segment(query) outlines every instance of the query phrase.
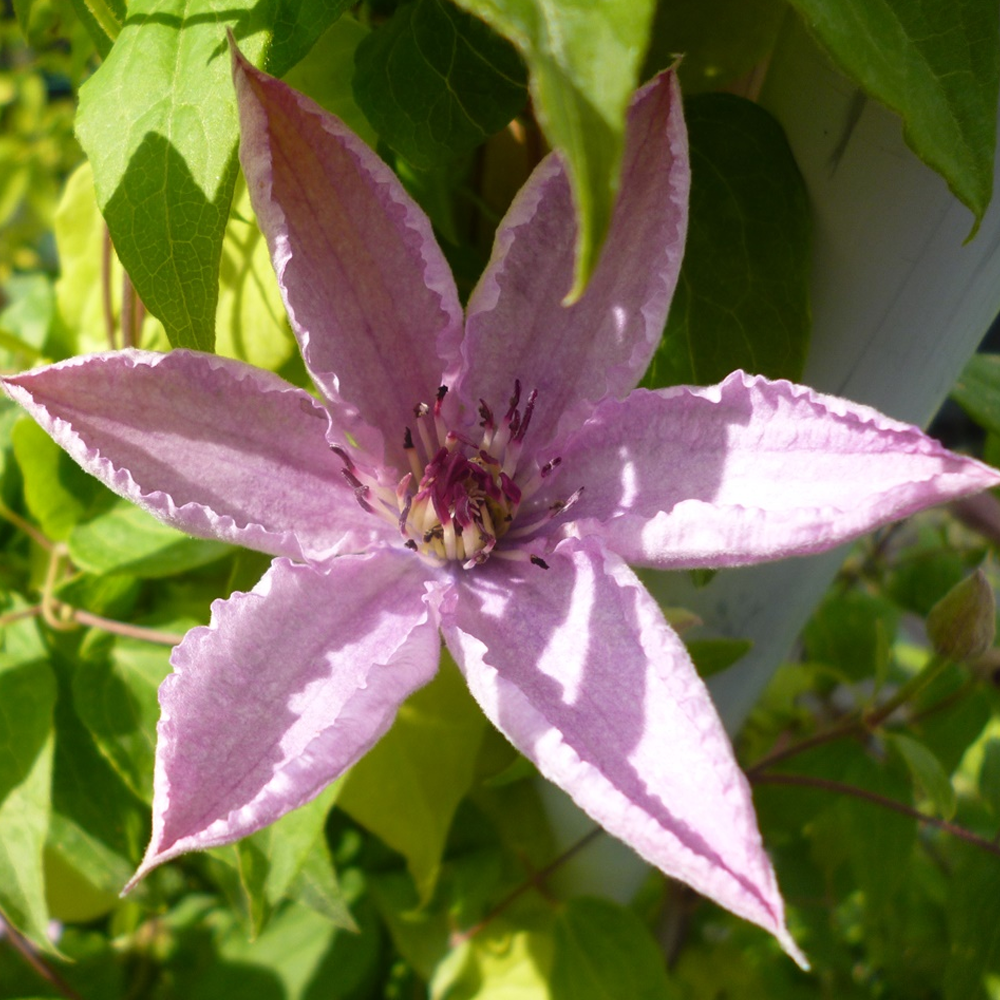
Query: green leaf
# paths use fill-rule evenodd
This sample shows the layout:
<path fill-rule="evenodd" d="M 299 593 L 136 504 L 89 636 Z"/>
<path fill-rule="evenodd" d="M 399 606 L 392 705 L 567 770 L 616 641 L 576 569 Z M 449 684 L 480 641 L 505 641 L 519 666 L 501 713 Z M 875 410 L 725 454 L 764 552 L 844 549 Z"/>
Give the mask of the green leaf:
<path fill-rule="evenodd" d="M 944 177 L 953 193 L 974 213 L 976 228 L 991 198 L 998 94 L 1000 87 L 1000 49 L 996 41 L 1000 28 L 1000 10 L 994 0 L 791 0 L 810 30 L 844 72 L 859 83 L 867 93 L 903 117 L 905 140 L 918 156 Z"/>
<path fill-rule="evenodd" d="M 1000 866 L 994 856 L 971 848 L 962 848 L 961 862 L 952 873 L 948 883 L 950 888 L 947 911 L 950 951 L 943 982 L 945 1000 L 976 1000 L 986 996 L 984 979 L 987 972 L 1000 972 Z"/>
<path fill-rule="evenodd" d="M 565 156 L 578 217 L 575 282 L 569 298 L 579 298 L 596 264 L 611 216 L 617 191 L 627 105 L 638 81 L 638 72 L 647 43 L 654 5 L 653 0 L 589 0 L 555 5 L 542 0 L 457 0 L 460 6 L 483 19 L 515 44 L 528 65 L 533 109 L 550 144 Z"/>
<path fill-rule="evenodd" d="M 433 682 L 415 694 L 403 705 L 391 730 L 349 773 L 337 804 L 362 825 L 405 856 L 423 902 L 431 897 L 452 818 L 460 801 L 473 784 L 477 753 L 488 724 L 449 657 L 442 655 L 442 668 Z"/>
<path fill-rule="evenodd" d="M 232 28 L 246 56 L 259 65 L 275 33 L 269 66 L 280 71 L 289 68 L 345 6 L 341 3 L 235 0 L 204 0 L 193 14 L 185 0 L 132 0 L 126 22 L 108 58 L 81 89 L 76 131 L 92 165 L 98 200 L 120 258 L 147 308 L 162 321 L 172 345 L 211 350 L 213 346 L 220 254 L 236 176 L 237 118 L 224 30 Z"/>
<path fill-rule="evenodd" d="M 664 335 L 644 383 L 651 387 L 690 383 L 711 385 L 738 368 L 772 377 L 800 378 L 807 351 L 811 320 L 808 293 L 810 246 L 810 220 L 806 189 L 780 125 L 758 105 L 731 95 L 713 94 L 696 97 L 686 104 L 692 172 L 689 231 L 683 264 Z"/>
<path fill-rule="evenodd" d="M 52 730 L 57 687 L 34 621 L 27 620 L 7 628 L 7 650 L 0 655 L 0 912 L 40 948 L 51 948 L 46 932 L 48 916 L 44 881 L 43 854 L 50 818 L 53 749 Z"/>
<path fill-rule="evenodd" d="M 87 474 L 30 418 L 24 417 L 15 424 L 12 434 L 15 455 L 23 475 L 25 503 L 29 511 L 49 540 L 58 541 L 66 539 L 75 524 L 86 516 L 104 491 L 98 482 Z"/>
<path fill-rule="evenodd" d="M 68 180 L 54 218 L 54 230 L 60 265 L 60 276 L 56 283 L 56 299 L 61 323 L 57 329 L 58 349 L 65 355 L 105 350 L 113 346 L 105 310 L 105 287 L 110 291 L 112 320 L 117 331 L 121 309 L 123 271 L 117 256 L 110 245 L 106 225 L 98 207 L 90 162 L 84 162 L 72 173 Z M 138 342 L 146 349 L 161 350 L 168 348 L 169 344 L 162 325 L 147 312 Z"/>
<path fill-rule="evenodd" d="M 84 523 L 75 525 L 69 533 L 67 542 L 72 560 L 81 569 L 94 574 L 123 573 L 146 579 L 170 576 L 208 564 L 230 553 L 233 548 L 223 543 L 192 538 L 159 522 L 140 508 L 126 501 L 116 501 L 111 509 Z"/>
<path fill-rule="evenodd" d="M 370 30 L 350 16 L 344 16 L 332 25 L 298 64 L 284 76 L 285 82 L 308 95 L 326 109 L 338 117 L 374 149 L 379 138 L 355 102 L 352 86 L 356 51 L 362 40 L 370 34 Z"/>
<path fill-rule="evenodd" d="M 555 925 L 555 949 L 551 983 L 553 1000 L 608 1000 L 626 996 L 631 1000 L 661 1000 L 668 988 L 664 957 L 643 922 L 631 911 L 605 900 L 581 898 L 570 901 L 558 916 Z"/>
<path fill-rule="evenodd" d="M 220 293 L 216 319 L 217 353 L 276 371 L 296 353 L 296 345 L 289 326 L 265 241 L 255 221 L 246 186 L 241 176 L 234 199 L 233 210 L 227 225 L 220 268 Z"/>
<path fill-rule="evenodd" d="M 885 655 L 886 640 L 894 637 L 898 613 L 889 601 L 858 590 L 852 590 L 845 593 L 833 593 L 827 598 L 809 621 L 803 634 L 807 658 L 835 669 L 853 680 L 867 679 L 875 675 L 881 658 Z"/>
<path fill-rule="evenodd" d="M 98 750 L 93 739 L 78 717 L 73 701 L 72 680 L 76 665 L 60 656 L 54 658 L 60 692 L 56 707 L 56 754 L 52 781 L 53 809 L 49 846 L 95 887 L 118 893 L 132 874 L 149 839 L 149 808 L 126 784 Z"/>
<path fill-rule="evenodd" d="M 511 930 L 494 921 L 485 929 L 453 950 L 439 966 L 430 985 L 430 1000 L 548 1000 L 556 1000 L 549 983 L 553 958 L 554 944 L 551 929 Z"/>
<path fill-rule="evenodd" d="M 37 362 L 48 338 L 55 315 L 55 300 L 51 278 L 43 274 L 16 275 L 6 282 L 3 290 L 7 303 L 0 313 L 0 327 L 15 340 L 15 344 L 3 345 L 12 356 L 8 358 L 12 365 Z"/>
<path fill-rule="evenodd" d="M 748 653 L 754 644 L 751 640 L 737 639 L 705 639 L 701 640 L 690 640 L 685 644 L 698 672 L 703 679 L 727 669 Z"/>
<path fill-rule="evenodd" d="M 399 7 L 390 20 L 362 41 L 356 52 L 354 95 L 359 107 L 385 142 L 418 168 L 426 169 L 474 148 L 508 123 L 524 107 L 527 97 L 525 70 L 514 48 L 478 19 L 441 0 L 417 0 Z"/>
<path fill-rule="evenodd" d="M 988 431 L 995 434 L 1000 433 L 1000 354 L 975 354 L 966 366 L 952 390 L 951 395 L 959 404 L 977 423 Z"/>
<path fill-rule="evenodd" d="M 690 95 L 708 90 L 717 90 L 753 69 L 772 49 L 787 11 L 785 3 L 780 0 L 672 0 L 657 5 L 643 76 L 647 77 L 675 62 L 678 54 L 683 54 L 678 71 L 684 93 Z"/>
<path fill-rule="evenodd" d="M 98 749 L 133 793 L 147 803 L 151 802 L 157 719 L 159 715 L 157 692 L 160 684 L 170 672 L 169 648 L 122 637 L 100 641 L 89 655 L 80 659 L 73 673 L 72 686 L 74 705 L 80 719 L 90 732 Z"/>
<path fill-rule="evenodd" d="M 995 818 L 1000 818 L 1000 739 L 990 738 L 983 746 L 983 756 L 978 785 L 980 797 Z"/>
<path fill-rule="evenodd" d="M 935 813 L 946 820 L 953 819 L 957 806 L 957 797 L 949 776 L 934 753 L 919 741 L 902 734 L 889 734 L 886 739 L 898 751 L 909 769 L 914 782 L 923 792 L 933 805 Z"/>
<path fill-rule="evenodd" d="M 325 820 L 340 790 L 340 784 L 334 784 L 323 791 L 316 799 L 286 815 L 270 826 L 242 840 L 232 849 L 236 856 L 252 936 L 256 937 L 263 930 L 277 906 L 285 899 L 299 879 L 303 877 L 306 898 L 318 905 L 311 907 L 326 916 L 338 927 L 357 929 L 338 887 L 324 833 Z"/>

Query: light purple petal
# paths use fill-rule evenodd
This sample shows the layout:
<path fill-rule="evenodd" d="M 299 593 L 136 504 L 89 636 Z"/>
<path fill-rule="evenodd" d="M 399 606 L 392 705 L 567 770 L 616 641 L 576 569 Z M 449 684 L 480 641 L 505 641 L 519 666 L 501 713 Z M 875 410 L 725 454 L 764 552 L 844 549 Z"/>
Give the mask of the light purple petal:
<path fill-rule="evenodd" d="M 341 421 L 372 452 L 377 448 L 366 426 L 351 424 L 352 413 L 386 435 L 387 455 L 402 465 L 402 439 L 416 403 L 430 402 L 442 381 L 451 381 L 457 367 L 463 317 L 450 270 L 434 238 L 429 221 L 386 165 L 342 123 L 293 89 L 251 67 L 234 48 L 234 74 L 241 124 L 240 157 L 257 219 L 267 239 L 289 316 L 311 373 L 333 406 L 341 410 Z"/>
<path fill-rule="evenodd" d="M 596 533 L 629 562 L 665 568 L 730 566 L 822 551 L 922 509 L 1000 484 L 998 471 L 949 451 L 914 427 L 893 420 L 869 408 L 783 381 L 776 382 L 735 372 L 718 386 L 702 389 L 684 387 L 656 392 L 637 390 L 625 401 L 604 401 L 579 433 L 561 448 L 560 489 L 585 488 L 572 512 L 578 533 Z"/>
<path fill-rule="evenodd" d="M 550 558 L 548 571 L 528 563 L 501 565 L 496 561 L 457 580 L 455 599 L 442 607 L 442 626 L 447 643 L 484 712 L 515 745 L 601 825 L 633 847 L 644 858 L 729 909 L 773 932 L 792 955 L 800 957 L 784 926 L 783 904 L 756 826 L 750 793 L 708 694 L 681 643 L 630 568 L 590 539 L 564 541 Z"/>
<path fill-rule="evenodd" d="M 80 357 L 2 380 L 4 389 L 84 468 L 115 491 L 167 523 L 193 535 L 216 538 L 274 554 L 319 560 L 341 551 L 355 551 L 392 533 L 391 527 L 361 509 L 341 475 L 342 462 L 331 453 L 325 439 L 329 415 L 311 396 L 269 373 L 237 361 L 181 350 L 163 354 L 131 350 Z"/>
<path fill-rule="evenodd" d="M 619 197 L 601 258 L 583 297 L 569 309 L 560 303 L 572 284 L 576 222 L 566 172 L 554 155 L 546 159 L 518 195 L 498 231 L 492 259 L 469 302 L 461 396 L 473 404 L 481 397 L 494 408 L 501 409 L 516 378 L 539 394 L 529 442 L 540 444 L 552 437 L 558 420 L 582 401 L 596 402 L 606 395 L 621 397 L 638 382 L 658 344 L 679 271 L 686 231 L 689 176 L 686 133 L 675 75 L 665 72 L 637 94 L 629 114 Z"/>
<path fill-rule="evenodd" d="M 365 753 L 390 726 L 401 702 L 436 673 L 440 647 L 436 616 L 426 595 L 441 586 L 422 562 L 410 554 L 381 550 L 369 556 L 347 556 L 334 560 L 326 572 L 278 559 L 253 591 L 213 603 L 211 625 L 191 630 L 172 655 L 174 671 L 161 686 L 151 845 L 130 887 L 153 867 L 184 852 L 231 842 L 267 825 L 312 798 Z"/>

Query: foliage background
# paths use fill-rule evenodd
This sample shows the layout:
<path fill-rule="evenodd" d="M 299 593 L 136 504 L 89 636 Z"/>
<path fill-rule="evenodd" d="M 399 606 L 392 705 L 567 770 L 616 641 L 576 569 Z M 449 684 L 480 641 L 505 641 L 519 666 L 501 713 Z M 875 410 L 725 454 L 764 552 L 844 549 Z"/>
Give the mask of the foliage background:
<path fill-rule="evenodd" d="M 483 719 L 452 668 L 411 700 L 378 748 L 314 803 L 239 844 L 165 865 L 124 901 L 117 896 L 147 842 L 157 696 L 172 641 L 207 617 L 211 600 L 253 585 L 267 561 L 257 555 L 163 529 L 83 475 L 34 424 L 5 402 L 0 408 L 0 914 L 0 1000 L 35 997 L 490 998 L 976 998 L 1000 996 L 1000 727 L 995 650 L 958 665 L 935 656 L 923 624 L 934 605 L 981 564 L 992 589 L 1000 519 L 994 499 L 926 515 L 856 544 L 798 642 L 766 657 L 767 688 L 736 736 L 797 936 L 815 968 L 799 972 L 764 934 L 615 854 L 600 831 L 573 836 L 544 786 Z M 579 287 L 593 266 L 614 197 L 624 109 L 634 86 L 682 53 L 693 170 L 691 231 L 681 286 L 646 384 L 710 383 L 738 367 L 799 379 L 808 364 L 824 205 L 782 126 L 757 100 L 772 64 L 805 32 L 839 70 L 861 116 L 866 101 L 890 108 L 912 151 L 944 180 L 977 236 L 962 250 L 946 240 L 898 252 L 995 262 L 997 223 L 990 206 L 996 135 L 1000 14 L 996 0 L 605 0 L 584 4 L 530 0 L 373 0 L 355 5 L 329 0 L 17 0 L 0 21 L 0 366 L 9 371 L 110 346 L 191 346 L 245 359 L 306 382 L 233 156 L 237 129 L 223 35 L 231 27 L 247 55 L 338 113 L 386 158 L 428 213 L 466 294 L 486 261 L 495 226 L 522 180 L 550 145 L 567 156 L 580 215 Z M 684 587 L 705 621 L 684 634 L 724 705 L 741 665 L 759 652 L 712 620 L 726 575 L 652 583 L 666 595 Z M 1000 366 L 980 356 L 953 390 L 967 417 L 938 425 L 951 444 L 1000 459 Z M 945 343 L 924 368 L 956 372 L 972 348 Z"/>

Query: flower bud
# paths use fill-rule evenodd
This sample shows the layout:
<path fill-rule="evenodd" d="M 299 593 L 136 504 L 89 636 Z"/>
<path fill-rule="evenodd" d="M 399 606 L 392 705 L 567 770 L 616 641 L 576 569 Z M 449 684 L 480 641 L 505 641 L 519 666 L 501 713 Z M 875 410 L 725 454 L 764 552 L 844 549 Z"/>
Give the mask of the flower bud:
<path fill-rule="evenodd" d="M 926 622 L 927 633 L 935 652 L 946 659 L 956 662 L 964 662 L 982 655 L 993 645 L 996 629 L 996 604 L 993 590 L 983 571 L 979 569 L 954 587 L 931 609 Z"/>

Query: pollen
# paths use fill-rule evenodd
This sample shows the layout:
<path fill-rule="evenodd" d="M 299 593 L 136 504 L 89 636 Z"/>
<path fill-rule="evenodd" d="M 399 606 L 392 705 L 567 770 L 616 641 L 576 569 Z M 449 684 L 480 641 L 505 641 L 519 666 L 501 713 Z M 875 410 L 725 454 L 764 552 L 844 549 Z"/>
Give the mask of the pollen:
<path fill-rule="evenodd" d="M 447 427 L 442 413 L 447 387 L 438 388 L 433 404 L 421 403 L 414 407 L 414 427 L 405 427 L 402 444 L 409 468 L 392 491 L 361 470 L 343 447 L 332 448 L 345 465 L 341 472 L 363 510 L 387 517 L 397 525 L 405 547 L 441 562 L 456 561 L 468 569 L 486 562 L 503 539 L 519 543 L 533 535 L 543 523 L 563 513 L 578 497 L 581 490 L 544 508 L 525 510 L 526 502 L 560 464 L 558 456 L 542 465 L 523 458 L 523 443 L 532 419 L 538 393 L 533 390 L 522 404 L 522 385 L 517 379 L 504 416 L 498 420 L 486 402 L 479 400 L 480 432 L 474 437 Z M 505 558 L 526 558 L 546 569 L 545 561 L 515 546 L 501 545 Z"/>

